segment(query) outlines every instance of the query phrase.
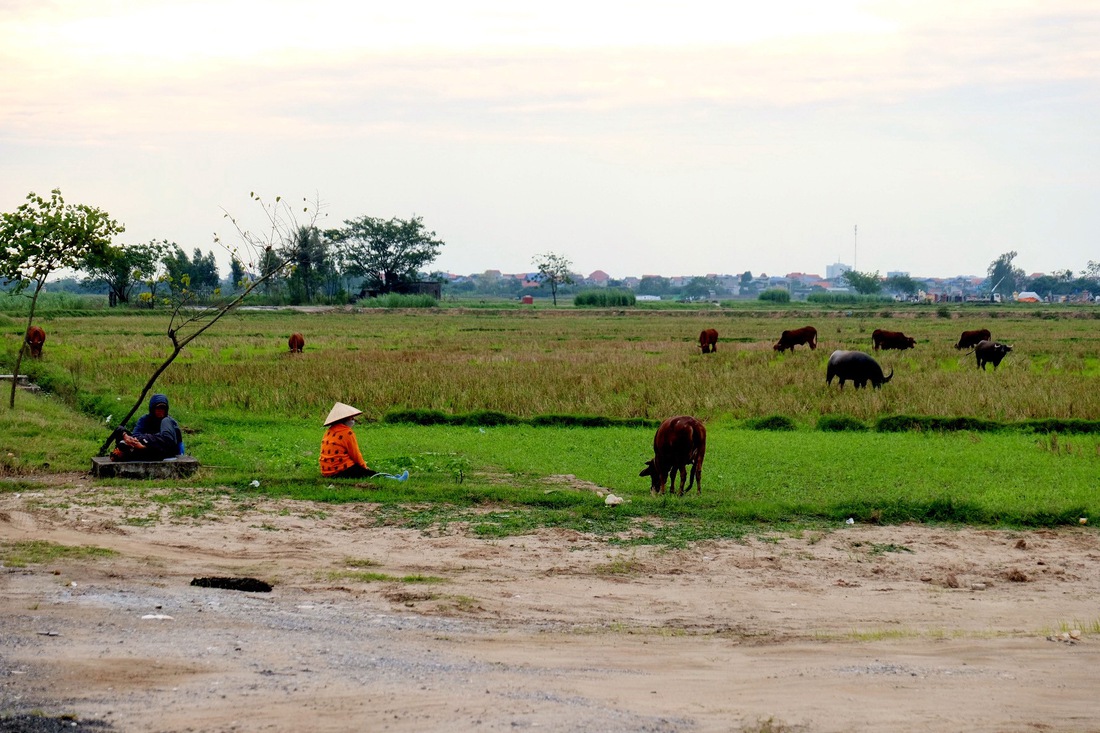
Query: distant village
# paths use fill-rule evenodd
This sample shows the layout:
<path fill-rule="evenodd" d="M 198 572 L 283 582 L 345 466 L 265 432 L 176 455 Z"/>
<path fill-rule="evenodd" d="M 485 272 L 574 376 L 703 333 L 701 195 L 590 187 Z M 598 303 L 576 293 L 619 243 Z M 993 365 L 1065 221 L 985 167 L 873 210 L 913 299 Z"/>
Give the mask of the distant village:
<path fill-rule="evenodd" d="M 572 285 L 560 285 L 559 292 L 567 294 L 594 288 L 624 288 L 633 291 L 638 300 L 672 300 L 695 301 L 723 299 L 756 299 L 765 291 L 779 289 L 787 291 L 792 301 L 805 300 L 813 293 L 855 293 L 844 276 L 853 267 L 843 263 L 828 265 L 824 277 L 815 273 L 792 272 L 781 276 L 746 273 L 735 275 L 713 273 L 700 276 L 672 276 L 648 275 L 617 278 L 599 269 L 586 275 L 578 272 L 571 273 Z M 966 275 L 947 277 L 911 277 L 907 272 L 889 272 L 882 279 L 882 295 L 901 301 L 932 302 L 1002 301 L 1002 295 L 992 293 L 989 277 Z M 544 284 L 538 272 L 507 274 L 497 270 L 488 270 L 480 274 L 462 275 L 434 272 L 433 277 L 443 280 L 445 294 L 477 293 L 499 295 L 542 295 L 539 290 Z M 1022 289 L 1012 294 L 1011 299 L 1024 302 L 1097 302 L 1100 297 L 1094 294 L 1100 289 L 1058 288 L 1075 292 L 1056 292 L 1051 288 L 1044 292 Z M 1030 283 L 1042 284 L 1052 276 L 1034 272 L 1017 283 L 1026 287 Z"/>

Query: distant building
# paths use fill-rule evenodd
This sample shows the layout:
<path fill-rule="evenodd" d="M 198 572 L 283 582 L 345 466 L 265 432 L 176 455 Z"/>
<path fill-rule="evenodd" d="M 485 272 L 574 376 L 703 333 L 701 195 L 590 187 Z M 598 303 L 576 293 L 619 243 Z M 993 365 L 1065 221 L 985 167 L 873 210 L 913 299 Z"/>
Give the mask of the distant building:
<path fill-rule="evenodd" d="M 843 274 L 852 270 L 852 266 L 839 262 L 827 266 L 826 271 L 826 280 L 837 280 L 842 277 Z"/>
<path fill-rule="evenodd" d="M 596 270 L 586 277 L 588 282 L 599 287 L 606 287 L 610 278 L 609 274 L 601 270 Z"/>

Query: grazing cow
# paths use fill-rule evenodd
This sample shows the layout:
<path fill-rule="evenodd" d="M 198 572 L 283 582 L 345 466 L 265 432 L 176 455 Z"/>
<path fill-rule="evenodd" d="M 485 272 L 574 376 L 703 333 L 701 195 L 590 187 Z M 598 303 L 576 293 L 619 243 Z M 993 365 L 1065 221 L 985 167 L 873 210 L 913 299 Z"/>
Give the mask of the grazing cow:
<path fill-rule="evenodd" d="M 974 351 L 976 358 L 977 366 L 984 371 L 987 363 L 992 362 L 996 370 L 1002 360 L 1013 348 L 1010 346 L 989 340 L 983 340 L 976 345 Z"/>
<path fill-rule="evenodd" d="M 975 346 L 982 341 L 987 340 L 991 340 L 991 332 L 987 329 L 978 329 L 976 330 L 970 330 L 962 332 L 958 342 L 955 346 L 956 350 Z"/>
<path fill-rule="evenodd" d="M 718 339 L 718 332 L 714 329 L 704 329 L 699 336 L 699 345 L 703 354 L 715 352 Z"/>
<path fill-rule="evenodd" d="M 683 496 L 685 491 L 685 466 L 691 465 L 690 478 L 686 488 L 690 490 L 692 484 L 696 485 L 698 494 L 701 494 L 701 470 L 704 458 L 706 445 L 706 431 L 704 425 L 692 416 L 679 416 L 667 419 L 659 426 L 654 439 L 654 458 L 646 462 L 646 468 L 638 475 L 651 477 L 651 494 L 664 494 L 666 482 L 670 473 L 672 477 L 668 493 L 674 492 L 676 487 L 676 471 L 679 470 L 680 480 L 679 496 Z"/>
<path fill-rule="evenodd" d="M 889 382 L 893 375 L 892 368 L 889 375 L 884 376 L 881 367 L 874 358 L 864 352 L 854 351 L 837 350 L 832 353 L 829 359 L 827 367 L 827 385 L 831 385 L 831 381 L 836 376 L 839 380 L 840 388 L 843 389 L 845 381 L 852 381 L 856 388 L 863 388 L 869 380 L 874 388 L 879 388 L 882 384 Z"/>
<path fill-rule="evenodd" d="M 27 331 L 25 337 L 25 342 L 27 346 L 29 355 L 33 358 L 40 358 L 42 354 L 42 347 L 46 339 L 46 335 L 43 329 L 38 326 L 31 326 Z"/>
<path fill-rule="evenodd" d="M 302 353 L 305 343 L 303 335 L 300 333 L 294 333 L 289 337 L 288 342 L 289 349 L 291 353 Z"/>
<path fill-rule="evenodd" d="M 808 345 L 812 351 L 817 347 L 817 332 L 815 328 L 810 326 L 800 328 L 791 330 L 784 330 L 778 342 L 773 345 L 773 349 L 781 353 L 789 348 L 793 352 L 796 345 Z"/>
<path fill-rule="evenodd" d="M 888 331 L 880 329 L 876 329 L 872 334 L 872 340 L 875 352 L 881 349 L 886 350 L 893 349 L 902 350 L 912 348 L 916 345 L 914 337 L 907 337 L 901 332 Z"/>

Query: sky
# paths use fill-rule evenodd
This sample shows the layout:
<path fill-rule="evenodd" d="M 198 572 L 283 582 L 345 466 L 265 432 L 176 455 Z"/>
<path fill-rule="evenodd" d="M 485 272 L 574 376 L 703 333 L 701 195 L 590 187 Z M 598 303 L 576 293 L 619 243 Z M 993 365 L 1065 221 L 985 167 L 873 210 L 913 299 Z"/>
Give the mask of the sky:
<path fill-rule="evenodd" d="M 457 273 L 529 271 L 540 253 L 562 254 L 583 275 L 600 268 L 612 276 L 819 273 L 838 261 L 862 271 L 922 276 L 985 275 L 992 260 L 1011 250 L 1024 272 L 1080 271 L 1100 257 L 1100 8 L 1096 0 L 895 0 L 864 2 L 852 0 L 555 0 L 423 0 L 339 2 L 324 0 L 0 0 L 0 211 L 14 211 L 29 193 L 60 189 L 66 201 L 100 207 L 126 226 L 120 245 L 168 239 L 187 250 L 213 251 L 227 274 L 228 254 L 213 236 L 232 246 L 236 234 L 227 212 L 249 230 L 263 227 L 262 209 L 249 196 L 321 202 L 325 229 L 362 216 L 421 219 L 446 245 L 430 268 Z"/>

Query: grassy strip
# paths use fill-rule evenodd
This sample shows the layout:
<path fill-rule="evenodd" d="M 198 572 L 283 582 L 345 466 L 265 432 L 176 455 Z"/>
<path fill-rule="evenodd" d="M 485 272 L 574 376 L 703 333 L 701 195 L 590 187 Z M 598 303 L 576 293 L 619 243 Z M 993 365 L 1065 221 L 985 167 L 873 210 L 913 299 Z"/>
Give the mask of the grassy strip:
<path fill-rule="evenodd" d="M 274 417 L 322 419 L 336 399 L 356 406 L 374 420 L 396 410 L 424 410 L 464 416 L 481 410 L 528 420 L 541 415 L 601 416 L 653 420 L 686 413 L 707 421 L 752 419 L 777 413 L 807 426 L 828 415 L 847 415 L 871 425 L 883 415 L 955 416 L 1002 422 L 1054 419 L 1100 419 L 1100 339 L 1091 319 L 1068 318 L 1050 322 L 1007 311 L 995 320 L 942 319 L 921 310 L 892 326 L 918 339 L 916 349 L 875 355 L 896 377 L 880 390 L 841 389 L 825 385 L 825 362 L 833 348 L 869 350 L 871 330 L 883 325 L 883 313 L 828 314 L 778 308 L 770 313 L 610 311 L 584 309 L 499 313 L 446 309 L 375 309 L 319 314 L 248 312 L 224 321 L 181 355 L 156 386 L 173 398 L 173 409 L 188 423 L 193 415 L 262 413 Z M 85 412 L 107 418 L 119 397 L 128 402 L 169 348 L 164 315 L 106 313 L 95 318 L 44 317 L 48 337 L 43 359 L 23 366 L 35 381 Z M 953 348 L 962 328 L 988 324 L 998 340 L 1016 347 L 996 372 L 978 370 L 973 356 Z M 781 329 L 810 323 L 819 329 L 819 348 L 778 355 L 771 348 Z M 13 364 L 22 325 L 13 321 L 0 336 L 0 363 Z M 718 352 L 702 356 L 696 343 L 699 331 L 710 326 L 720 331 Z M 289 357 L 285 339 L 295 330 L 306 335 L 306 353 Z"/>
<path fill-rule="evenodd" d="M 377 521 L 426 528 L 462 521 L 480 536 L 503 536 L 542 527 L 560 527 L 620 536 L 622 542 L 676 536 L 678 541 L 745 534 L 746 524 L 862 521 L 889 523 L 923 521 L 1034 526 L 1073 524 L 1100 509 L 1095 481 L 1099 443 L 1093 435 L 1071 440 L 1012 433 L 771 432 L 716 426 L 709 431 L 702 496 L 650 497 L 647 481 L 637 475 L 653 452 L 651 428 L 610 427 L 598 430 L 535 427 L 527 425 L 486 427 L 379 424 L 356 427 L 361 447 L 373 468 L 392 474 L 408 468 L 412 477 L 404 484 L 380 478 L 369 482 L 330 481 L 317 474 L 317 453 L 322 429 L 306 422 L 228 421 L 199 426 L 189 443 L 207 465 L 189 484 L 227 489 L 243 501 L 254 496 L 286 497 L 323 502 L 367 502 L 380 505 Z M 615 507 L 607 507 L 598 492 L 613 492 L 631 501 Z"/>
<path fill-rule="evenodd" d="M 0 542 L 0 565 L 11 568 L 22 567 L 34 564 L 45 564 L 62 559 L 89 559 L 110 557 L 118 554 L 113 550 L 91 546 L 70 546 L 41 541 L 26 541 L 22 542 Z"/>
<path fill-rule="evenodd" d="M 508 425 L 530 425 L 540 427 L 583 427 L 587 428 L 620 426 L 631 427 L 657 427 L 661 421 L 642 418 L 615 418 L 603 416 L 555 415 L 541 415 L 527 418 L 491 411 L 480 411 L 464 414 L 449 414 L 436 410 L 402 410 L 385 413 L 381 422 L 394 424 L 468 426 L 485 427 Z"/>

